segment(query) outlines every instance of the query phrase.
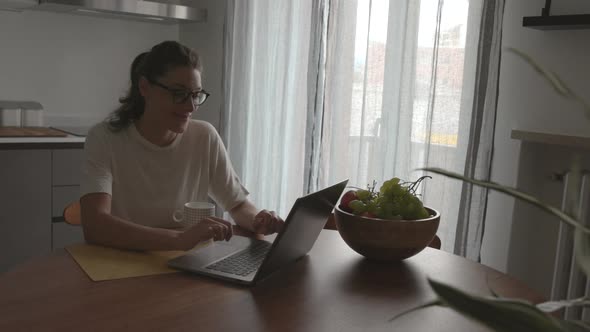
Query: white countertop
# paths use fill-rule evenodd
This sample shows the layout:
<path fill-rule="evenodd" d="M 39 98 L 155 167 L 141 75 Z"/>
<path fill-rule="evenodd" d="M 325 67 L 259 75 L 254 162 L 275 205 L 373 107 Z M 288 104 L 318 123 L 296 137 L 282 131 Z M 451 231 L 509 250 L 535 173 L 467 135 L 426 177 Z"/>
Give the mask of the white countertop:
<path fill-rule="evenodd" d="M 69 135 L 65 137 L 0 137 L 0 144 L 29 144 L 58 143 L 85 143 L 85 137 L 76 136 L 72 135 Z"/>

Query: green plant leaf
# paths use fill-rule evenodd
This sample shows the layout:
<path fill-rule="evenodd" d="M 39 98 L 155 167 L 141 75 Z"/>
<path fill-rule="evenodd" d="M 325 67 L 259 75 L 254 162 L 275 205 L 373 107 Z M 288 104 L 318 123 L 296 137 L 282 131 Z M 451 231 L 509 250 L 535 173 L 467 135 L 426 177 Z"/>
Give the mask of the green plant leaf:
<path fill-rule="evenodd" d="M 457 173 L 451 172 L 438 168 L 422 168 L 423 171 L 431 172 L 460 180 L 494 190 L 501 192 L 531 204 L 547 212 L 556 216 L 569 225 L 575 227 L 574 244 L 576 254 L 575 257 L 577 263 L 586 275 L 590 275 L 590 229 L 562 210 L 549 204 L 543 202 L 531 195 L 522 192 L 510 187 L 505 186 L 492 182 L 488 182 L 469 178 Z M 578 178 L 579 173 L 572 172 L 573 179 L 570 188 L 576 188 L 575 184 Z M 577 169 L 575 164 L 573 169 Z"/>
<path fill-rule="evenodd" d="M 557 311 L 567 307 L 590 307 L 590 298 L 584 297 L 570 300 L 551 301 L 540 303 L 536 305 L 538 309 L 544 312 L 549 313 Z"/>
<path fill-rule="evenodd" d="M 506 50 L 515 54 L 525 61 L 537 72 L 550 83 L 550 84 L 557 93 L 563 97 L 574 101 L 579 103 L 582 107 L 585 113 L 586 117 L 590 119 L 590 104 L 581 97 L 573 92 L 561 78 L 555 72 L 547 70 L 537 62 L 530 56 L 522 51 L 511 47 L 506 49 Z"/>
<path fill-rule="evenodd" d="M 496 298 L 500 298 L 500 296 L 491 288 L 489 288 L 489 290 L 491 294 L 492 297 Z"/>
<path fill-rule="evenodd" d="M 559 320 L 548 315 L 538 309 L 533 305 L 524 301 L 507 299 L 491 298 L 487 298 L 470 295 L 450 286 L 428 279 L 430 285 L 443 304 L 455 310 L 461 314 L 479 322 L 498 332 L 510 331 L 529 332 L 559 332 L 567 331 L 562 326 Z"/>
<path fill-rule="evenodd" d="M 564 331 L 573 332 L 586 332 L 590 331 L 590 325 L 582 321 L 569 321 L 562 320 L 560 323 Z"/>
<path fill-rule="evenodd" d="M 489 277 L 490 276 L 486 275 L 486 285 L 492 297 L 493 296 L 494 298 L 498 298 L 500 297 L 492 288 L 489 283 Z"/>
<path fill-rule="evenodd" d="M 457 173 L 451 172 L 438 168 L 427 167 L 419 169 L 424 171 L 431 172 L 467 182 L 476 185 L 495 190 L 504 193 L 508 195 L 522 200 L 540 208 L 545 211 L 556 216 L 566 223 L 574 227 L 578 230 L 587 235 L 590 234 L 590 229 L 585 226 L 574 218 L 560 210 L 560 209 L 551 205 L 541 201 L 535 197 L 512 188 L 492 182 L 488 182 L 469 178 Z"/>
<path fill-rule="evenodd" d="M 518 56 L 525 61 L 538 73 L 550 83 L 550 84 L 558 94 L 567 97 L 571 94 L 571 90 L 567 87 L 555 72 L 547 70 L 542 66 L 528 54 L 516 48 L 509 47 L 505 50 L 512 53 Z"/>
<path fill-rule="evenodd" d="M 590 276 L 590 235 L 584 233 L 577 228 L 574 233 L 574 242 L 575 258 L 578 265 L 585 274 L 586 276 Z"/>
<path fill-rule="evenodd" d="M 434 300 L 426 303 L 416 307 L 409 309 L 398 314 L 389 320 L 390 322 L 401 317 L 406 315 L 412 312 L 434 306 L 444 306 L 444 304 L 439 300 Z"/>
<path fill-rule="evenodd" d="M 583 298 L 566 301 L 558 301 L 542 303 L 537 307 L 525 302 L 495 298 L 486 298 L 468 295 L 452 287 L 430 280 L 428 281 L 442 303 L 435 305 L 447 306 L 470 318 L 475 320 L 497 331 L 590 331 L 590 326 L 580 321 L 562 321 L 547 315 L 543 311 L 552 312 L 567 307 L 590 306 L 590 299 Z M 581 174 L 578 165 L 574 162 L 571 178 L 571 189 L 568 193 L 569 200 L 564 211 L 541 201 L 535 197 L 512 188 L 495 183 L 469 178 L 457 173 L 451 172 L 438 168 L 424 168 L 420 170 L 436 173 L 490 189 L 498 191 L 531 204 L 557 217 L 574 228 L 574 239 L 575 255 L 577 262 L 586 275 L 590 275 L 590 229 L 578 221 L 577 206 L 580 202 L 577 188 Z M 509 48 L 507 50 L 517 55 L 526 62 L 545 79 L 560 96 L 578 103 L 582 106 L 585 116 L 590 120 L 590 105 L 586 100 L 575 93 L 555 72 L 545 69 L 527 54 L 517 49 Z"/>

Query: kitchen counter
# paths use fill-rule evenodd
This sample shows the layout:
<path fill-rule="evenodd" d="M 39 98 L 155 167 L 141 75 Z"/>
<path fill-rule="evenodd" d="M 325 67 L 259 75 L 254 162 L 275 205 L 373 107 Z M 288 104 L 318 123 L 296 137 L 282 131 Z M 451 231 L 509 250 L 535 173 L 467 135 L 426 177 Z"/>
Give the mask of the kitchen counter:
<path fill-rule="evenodd" d="M 63 137 L 4 137 L 0 138 L 0 150 L 17 149 L 56 149 L 83 148 L 85 140 L 85 137 L 70 135 Z"/>

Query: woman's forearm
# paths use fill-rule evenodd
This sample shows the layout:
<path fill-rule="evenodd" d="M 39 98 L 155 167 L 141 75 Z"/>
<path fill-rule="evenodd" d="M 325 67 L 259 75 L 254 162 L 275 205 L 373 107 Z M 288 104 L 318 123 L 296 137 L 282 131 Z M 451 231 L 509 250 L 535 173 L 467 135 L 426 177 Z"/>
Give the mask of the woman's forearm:
<path fill-rule="evenodd" d="M 248 200 L 244 201 L 229 211 L 232 218 L 238 225 L 250 231 L 255 232 L 253 225 L 253 221 L 259 210 L 253 203 Z"/>
<path fill-rule="evenodd" d="M 180 232 L 175 230 L 156 228 L 139 225 L 111 215 L 111 214 L 103 212 L 90 213 L 82 214 L 82 223 L 86 242 L 101 245 L 123 249 L 140 250 L 181 250 L 178 238 Z"/>

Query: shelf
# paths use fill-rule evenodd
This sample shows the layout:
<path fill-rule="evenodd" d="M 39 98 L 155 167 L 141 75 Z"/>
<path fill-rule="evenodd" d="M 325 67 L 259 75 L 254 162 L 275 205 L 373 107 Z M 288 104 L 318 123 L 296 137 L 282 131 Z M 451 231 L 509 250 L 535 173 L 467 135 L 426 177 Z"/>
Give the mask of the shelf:
<path fill-rule="evenodd" d="M 547 133 L 536 132 L 521 130 L 512 130 L 511 135 L 512 139 L 520 140 L 526 142 L 546 144 L 555 145 L 566 146 L 576 148 L 590 149 L 590 137 L 576 136 L 572 136 L 559 134 Z"/>
<path fill-rule="evenodd" d="M 590 14 L 577 14 L 575 15 L 555 15 L 535 16 L 523 17 L 523 26 L 526 27 L 541 30 L 567 30 L 586 29 L 590 29 Z"/>

